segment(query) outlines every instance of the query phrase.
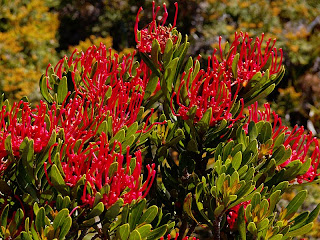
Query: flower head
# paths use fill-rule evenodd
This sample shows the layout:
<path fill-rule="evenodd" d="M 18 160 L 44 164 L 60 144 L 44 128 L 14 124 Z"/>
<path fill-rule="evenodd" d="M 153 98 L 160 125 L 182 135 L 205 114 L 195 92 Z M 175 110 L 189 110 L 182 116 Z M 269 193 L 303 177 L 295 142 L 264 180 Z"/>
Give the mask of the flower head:
<path fill-rule="evenodd" d="M 271 114 L 270 105 L 265 103 L 265 110 L 263 111 L 258 110 L 258 104 L 257 102 L 249 107 L 249 117 L 247 125 L 251 121 L 257 122 L 264 121 L 272 122 L 272 139 L 275 140 L 279 135 L 283 133 L 285 137 L 283 144 L 286 149 L 291 148 L 292 152 L 291 157 L 286 161 L 278 167 L 282 168 L 286 167 L 289 163 L 293 161 L 298 160 L 303 163 L 309 158 L 310 151 L 312 151 L 311 157 L 311 166 L 305 174 L 297 176 L 298 183 L 302 183 L 304 181 L 313 181 L 316 176 L 318 176 L 317 170 L 320 160 L 320 156 L 319 143 L 317 138 L 313 137 L 311 132 L 305 134 L 304 126 L 300 127 L 296 126 L 291 130 L 287 129 L 289 128 L 284 126 L 283 127 L 281 119 L 274 111 Z M 248 128 L 246 124 L 245 129 Z"/>
<path fill-rule="evenodd" d="M 181 78 L 181 82 L 177 92 L 173 92 L 171 99 L 171 108 L 173 113 L 185 120 L 190 118 L 190 114 L 189 111 L 193 108 L 197 108 L 193 119 L 195 123 L 201 120 L 206 111 L 210 108 L 212 108 L 212 116 L 210 120 L 210 126 L 215 124 L 223 119 L 234 121 L 242 117 L 243 101 L 241 98 L 241 105 L 242 105 L 240 113 L 234 117 L 230 111 L 237 98 L 237 94 L 240 88 L 233 89 L 233 82 L 229 75 L 222 69 L 218 67 L 210 68 L 210 58 L 208 62 L 209 63 L 207 71 L 201 70 L 194 76 L 192 67 L 187 76 L 184 72 Z M 177 110 L 175 112 L 173 105 L 174 96 L 176 99 Z"/>
<path fill-rule="evenodd" d="M 260 38 L 256 36 L 256 39 L 250 38 L 248 33 L 241 33 L 235 33 L 235 39 L 230 46 L 229 50 L 225 55 L 222 46 L 222 37 L 219 38 L 219 50 L 215 50 L 212 59 L 212 64 L 213 68 L 220 66 L 227 74 L 232 76 L 238 79 L 240 83 L 244 86 L 248 83 L 257 72 L 261 72 L 263 76 L 268 67 L 270 75 L 275 74 L 279 72 L 281 67 L 283 55 L 282 49 L 279 49 L 280 54 L 275 46 L 276 40 L 268 39 L 264 44 L 264 33 Z M 239 55 L 239 59 L 236 66 L 236 71 L 232 72 L 232 65 L 235 58 L 238 53 Z M 277 58 L 280 56 L 280 59 Z"/>
<path fill-rule="evenodd" d="M 65 158 L 61 159 L 61 163 L 65 179 L 66 184 L 71 187 L 75 186 L 80 179 L 85 175 L 86 183 L 81 200 L 86 204 L 93 205 L 95 193 L 102 191 L 102 202 L 108 207 L 115 203 L 119 198 L 123 198 L 125 203 L 129 203 L 133 200 L 141 197 L 145 197 L 155 177 L 155 165 L 147 165 L 147 179 L 141 186 L 142 178 L 142 159 L 140 151 L 135 152 L 135 160 L 129 153 L 128 147 L 126 157 L 122 153 L 122 147 L 120 143 L 116 141 L 111 144 L 103 132 L 97 142 L 91 143 L 86 148 L 82 143 L 79 149 L 75 150 L 76 140 L 70 140 L 67 145 L 65 144 L 63 148 L 66 152 Z M 135 161 L 134 168 L 129 167 L 132 161 Z M 109 190 L 101 190 L 104 188 Z M 89 188 L 92 190 L 87 190 Z"/>
<path fill-rule="evenodd" d="M 178 9 L 178 5 L 179 4 L 175 3 L 176 11 L 174 21 L 172 27 L 164 26 L 166 22 L 168 15 L 166 4 L 163 4 L 164 14 L 162 18 L 158 24 L 156 20 L 157 16 L 160 9 L 160 5 L 155 9 L 155 2 L 153 2 L 153 17 L 151 22 L 146 27 L 139 31 L 138 28 L 139 19 L 139 15 L 142 10 L 142 8 L 139 9 L 136 19 L 135 27 L 134 32 L 135 30 L 135 36 L 137 44 L 137 48 L 140 52 L 149 53 L 151 52 L 152 44 L 153 40 L 157 40 L 160 46 L 161 53 L 164 53 L 165 47 L 168 40 L 170 38 L 174 44 L 177 41 L 178 37 L 174 35 L 172 31 L 176 24 L 177 15 Z"/>
<path fill-rule="evenodd" d="M 30 140 L 33 140 L 34 153 L 40 153 L 42 149 L 47 146 L 49 140 L 54 127 L 52 124 L 50 125 L 45 121 L 47 110 L 46 104 L 41 101 L 39 105 L 34 109 L 30 107 L 29 103 L 22 101 L 18 103 L 14 103 L 11 109 L 12 110 L 8 110 L 6 105 L 3 105 L 0 114 L 0 162 L 1 160 L 0 169 L 0 175 L 6 169 L 10 162 L 7 158 L 8 153 L 5 147 L 5 142 L 8 136 L 11 136 L 12 153 L 14 157 L 20 157 L 20 146 L 23 141 L 26 137 Z M 53 118 L 49 118 L 52 122 Z"/>

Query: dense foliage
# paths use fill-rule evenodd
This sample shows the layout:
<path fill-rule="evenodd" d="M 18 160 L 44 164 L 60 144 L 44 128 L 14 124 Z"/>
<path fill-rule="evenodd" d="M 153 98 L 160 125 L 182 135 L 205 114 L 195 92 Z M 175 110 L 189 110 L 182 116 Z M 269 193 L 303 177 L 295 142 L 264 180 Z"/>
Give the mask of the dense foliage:
<path fill-rule="evenodd" d="M 282 49 L 277 49 L 277 42 L 263 35 L 251 39 L 249 33 L 237 32 L 230 44 L 219 36 L 217 47 L 204 63 L 199 55 L 195 60 L 188 53 L 190 43 L 187 34 L 184 38 L 176 27 L 178 16 L 178 3 L 173 9 L 172 24 L 166 24 L 169 14 L 165 3 L 162 10 L 163 15 L 159 17 L 160 8 L 153 3 L 152 20 L 148 25 L 142 25 L 140 21 L 142 8 L 138 10 L 133 30 L 136 50 L 119 54 L 102 43 L 91 46 L 85 51 L 74 50 L 68 57 L 63 57 L 54 67 L 49 64 L 39 83 L 42 100 L 33 107 L 27 98 L 12 103 L 2 95 L 0 101 L 0 236 L 4 239 L 131 239 L 188 239 L 203 238 L 198 229 L 202 229 L 214 239 L 292 239 L 310 232 L 320 211 L 320 204 L 310 211 L 301 212 L 300 208 L 307 196 L 307 190 L 300 190 L 289 203 L 281 206 L 286 191 L 295 186 L 305 186 L 318 178 L 318 167 L 320 160 L 319 140 L 301 126 L 287 127 L 269 104 L 259 107 L 259 100 L 264 99 L 274 90 L 285 74 Z M 79 42 L 83 47 L 99 38 L 91 36 L 89 41 Z"/>

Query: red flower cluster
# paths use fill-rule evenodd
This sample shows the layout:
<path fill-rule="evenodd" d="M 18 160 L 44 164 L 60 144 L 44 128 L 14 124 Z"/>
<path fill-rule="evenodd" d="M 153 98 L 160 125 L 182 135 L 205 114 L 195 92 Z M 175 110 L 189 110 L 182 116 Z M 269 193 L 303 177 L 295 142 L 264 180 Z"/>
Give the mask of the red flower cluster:
<path fill-rule="evenodd" d="M 280 134 L 284 133 L 285 135 L 284 145 L 286 149 L 291 148 L 292 150 L 292 155 L 287 161 L 280 165 L 281 169 L 286 166 L 293 161 L 298 160 L 304 163 L 309 156 L 310 151 L 313 151 L 311 155 L 311 165 L 308 171 L 303 175 L 297 177 L 298 183 L 302 183 L 304 180 L 309 182 L 313 181 L 316 176 L 318 176 L 317 170 L 320 160 L 320 156 L 319 143 L 317 138 L 312 136 L 312 133 L 305 134 L 304 126 L 298 128 L 297 124 L 291 131 L 287 127 L 282 125 L 281 118 L 273 111 L 271 115 L 270 105 L 265 103 L 265 111 L 258 110 L 258 104 L 257 102 L 249 107 L 249 117 L 247 125 L 251 121 L 257 122 L 264 121 L 272 122 L 273 127 L 272 132 L 272 139 L 276 139 Z"/>
<path fill-rule="evenodd" d="M 212 64 L 213 68 L 221 67 L 225 71 L 227 75 L 233 75 L 232 70 L 232 64 L 237 53 L 239 53 L 239 60 L 237 64 L 237 78 L 241 84 L 246 85 L 256 73 L 260 71 L 264 76 L 264 67 L 268 67 L 270 71 L 270 75 L 275 74 L 279 72 L 281 67 L 283 55 L 282 49 L 279 49 L 280 55 L 280 61 L 278 58 L 278 52 L 275 46 L 276 40 L 268 39 L 264 47 L 264 34 L 260 37 L 262 38 L 256 37 L 255 41 L 249 37 L 248 33 L 235 33 L 235 39 L 231 45 L 228 53 L 224 56 L 224 52 L 221 45 L 222 37 L 219 38 L 219 56 L 220 60 L 219 62 L 218 57 L 215 53 L 217 52 L 216 48 L 212 57 Z"/>
<path fill-rule="evenodd" d="M 174 44 L 177 41 L 178 37 L 172 34 L 172 30 L 175 26 L 177 17 L 178 7 L 177 3 L 175 3 L 176 10 L 173 27 L 168 27 L 164 25 L 168 16 L 168 14 L 165 3 L 163 6 L 165 12 L 159 24 L 157 24 L 156 18 L 161 6 L 155 7 L 155 2 L 153 2 L 153 18 L 151 23 L 146 27 L 139 31 L 138 29 L 139 17 L 141 10 L 142 12 L 142 6 L 139 10 L 136 19 L 135 28 L 134 28 L 137 45 L 137 49 L 141 52 L 146 53 L 150 53 L 152 48 L 152 43 L 155 38 L 160 46 L 161 52 L 163 55 L 165 48 L 166 44 L 169 38 L 171 39 Z"/>
<path fill-rule="evenodd" d="M 217 66 L 210 67 L 210 60 L 209 58 L 207 71 L 201 70 L 198 73 L 195 77 L 192 76 L 193 68 L 189 70 L 188 76 L 186 81 L 184 80 L 186 72 L 182 75 L 181 82 L 177 93 L 173 92 L 171 99 L 171 108 L 174 115 L 182 117 L 183 120 L 189 119 L 189 110 L 194 107 L 196 107 L 196 113 L 194 118 L 194 122 L 200 121 L 206 111 L 210 108 L 212 108 L 212 116 L 210 122 L 211 126 L 223 119 L 235 121 L 242 117 L 243 101 L 241 98 L 242 107 L 240 112 L 237 117 L 233 116 L 230 112 L 234 102 L 235 102 L 240 88 L 239 84 L 234 94 L 232 90 L 234 83 L 231 77 L 221 68 Z M 173 104 L 173 100 L 176 95 L 176 103 L 178 107 L 177 111 L 174 110 Z M 181 92 L 183 88 L 185 92 Z"/>
<path fill-rule="evenodd" d="M 92 205 L 95 199 L 94 195 L 104 187 L 109 186 L 107 193 L 102 194 L 102 202 L 108 207 L 115 203 L 120 197 L 123 198 L 125 203 L 130 203 L 133 199 L 137 199 L 140 197 L 145 197 L 155 177 L 155 166 L 153 163 L 151 166 L 147 165 L 148 173 L 147 179 L 141 186 L 142 178 L 142 171 L 141 173 L 142 163 L 141 151 L 137 151 L 135 154 L 136 159 L 135 162 L 134 169 L 130 169 L 130 163 L 132 158 L 129 154 L 129 149 L 128 147 L 126 157 L 120 153 L 122 152 L 122 145 L 118 142 L 114 142 L 111 148 L 105 133 L 102 133 L 98 141 L 93 143 L 90 143 L 88 147 L 84 149 L 81 146 L 78 151 L 73 150 L 76 143 L 75 140 L 70 141 L 66 147 L 66 161 L 61 162 L 67 185 L 72 187 L 75 186 L 79 179 L 84 176 L 87 182 L 81 199 L 83 203 Z M 120 146 L 120 152 L 115 151 L 116 146 Z M 87 190 L 87 185 L 90 185 L 91 192 Z M 117 164 L 112 166 L 115 162 Z"/>
<path fill-rule="evenodd" d="M 7 168 L 10 163 L 7 157 L 8 153 L 5 147 L 5 141 L 10 134 L 11 138 L 11 142 L 13 154 L 14 157 L 19 157 L 20 155 L 19 149 L 22 142 L 26 137 L 30 140 L 32 139 L 34 142 L 34 152 L 39 153 L 47 144 L 54 128 L 52 125 L 48 125 L 45 121 L 45 116 L 47 111 L 47 107 L 42 101 L 35 109 L 31 109 L 30 105 L 26 102 L 21 101 L 18 103 L 14 103 L 11 109 L 9 110 L 6 105 L 3 105 L 0 114 L 0 175 L 2 175 L 4 170 Z"/>
<path fill-rule="evenodd" d="M 210 106 L 212 110 L 211 126 L 223 119 L 234 121 L 242 117 L 243 101 L 244 100 L 240 99 L 242 106 L 241 112 L 237 116 L 233 116 L 230 112 L 232 106 L 237 99 L 240 88 L 248 83 L 256 73 L 260 71 L 263 76 L 264 72 L 263 69 L 270 61 L 270 74 L 274 74 L 280 71 L 282 59 L 282 51 L 280 48 L 280 60 L 278 63 L 278 57 L 277 50 L 274 46 L 275 40 L 271 43 L 270 38 L 266 43 L 265 49 L 263 51 L 263 34 L 260 40 L 257 37 L 253 45 L 253 39 L 249 37 L 247 33 L 236 33 L 234 42 L 231 45 L 228 53 L 224 55 L 221 44 L 221 36 L 219 42 L 219 54 L 216 54 L 218 50 L 215 50 L 212 56 L 208 58 L 208 66 L 207 71 L 200 70 L 196 76 L 192 76 L 193 67 L 188 73 L 184 73 L 181 79 L 181 83 L 178 92 L 174 92 L 171 99 L 171 107 L 173 112 L 176 116 L 180 116 L 184 119 L 189 119 L 189 111 L 192 107 L 196 106 L 197 111 L 195 117 L 194 122 L 198 122 Z M 233 62 L 239 52 L 239 59 L 236 66 L 236 74 L 232 68 Z M 176 95 L 176 99 L 177 111 L 174 111 L 172 101 Z M 184 79 L 186 74 L 188 74 L 186 82 Z M 189 100 L 182 102 L 182 98 Z"/>
<path fill-rule="evenodd" d="M 58 77 L 62 78 L 63 74 L 66 70 L 63 62 L 68 61 L 68 67 L 72 69 L 71 75 L 77 97 L 88 100 L 81 103 L 85 105 L 89 104 L 95 112 L 95 117 L 103 118 L 107 116 L 112 116 L 113 122 L 112 122 L 114 134 L 125 125 L 128 126 L 135 122 L 145 93 L 145 89 L 151 75 L 151 71 L 143 62 L 138 66 L 134 67 L 134 59 L 135 53 L 127 55 L 120 59 L 117 54 L 113 54 L 105 48 L 105 45 L 101 44 L 98 48 L 94 46 L 90 47 L 85 53 L 75 54 L 76 50 L 69 59 L 66 57 L 60 60 L 56 66 L 55 71 Z M 110 90 L 111 95 L 107 96 Z M 77 55 L 74 59 L 73 55 Z M 49 79 L 48 74 L 46 79 Z M 71 111 L 69 106 L 68 111 Z"/>
<path fill-rule="evenodd" d="M 63 127 L 65 134 L 65 142 L 60 151 L 65 151 L 65 155 L 61 154 L 61 162 L 66 184 L 72 187 L 85 175 L 86 183 L 81 200 L 86 204 L 93 205 L 95 194 L 103 188 L 107 188 L 107 192 L 103 194 L 101 201 L 108 207 L 115 203 L 119 198 L 123 198 L 126 203 L 146 195 L 155 177 L 155 165 L 147 165 L 147 179 L 142 185 L 142 160 L 140 151 L 135 152 L 135 159 L 134 169 L 130 169 L 131 156 L 128 147 L 126 158 L 122 153 L 122 144 L 116 141 L 110 143 L 107 134 L 103 132 L 98 136 L 97 131 L 102 122 L 110 116 L 112 117 L 112 137 L 124 126 L 128 127 L 137 120 L 137 116 L 144 96 L 144 92 L 151 73 L 144 63 L 133 69 L 134 54 L 125 56 L 120 60 L 118 54 L 112 55 L 102 43 L 99 48 L 91 47 L 85 52 L 73 58 L 75 51 L 70 59 L 66 58 L 60 60 L 54 70 L 60 79 L 67 70 L 72 70 L 71 75 L 75 90 L 75 97 L 67 101 L 68 95 L 61 106 L 52 105 L 55 113 L 54 122 L 58 130 Z M 75 151 L 75 146 L 80 141 L 80 145 Z M 67 61 L 68 67 L 62 64 Z M 146 128 L 147 122 L 143 130 L 151 130 Z"/>

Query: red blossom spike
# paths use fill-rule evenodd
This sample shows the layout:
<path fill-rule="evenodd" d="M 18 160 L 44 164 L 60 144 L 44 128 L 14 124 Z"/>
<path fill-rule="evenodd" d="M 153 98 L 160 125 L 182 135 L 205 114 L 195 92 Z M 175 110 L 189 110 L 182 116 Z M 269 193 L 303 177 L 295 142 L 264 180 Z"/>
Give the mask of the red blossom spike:
<path fill-rule="evenodd" d="M 317 171 L 320 160 L 320 155 L 319 144 L 318 139 L 312 136 L 312 132 L 305 134 L 304 126 L 300 127 L 296 126 L 291 130 L 287 129 L 289 128 L 284 126 L 283 127 L 281 119 L 274 111 L 271 114 L 270 105 L 265 103 L 265 110 L 263 111 L 258 110 L 258 104 L 257 102 L 249 107 L 249 117 L 247 122 L 244 128 L 247 132 L 247 128 L 250 121 L 254 121 L 256 123 L 261 121 L 265 121 L 272 122 L 273 129 L 272 138 L 273 140 L 277 138 L 280 134 L 285 133 L 285 140 L 283 144 L 286 149 L 291 148 L 292 152 L 291 157 L 287 161 L 280 165 L 281 168 L 283 168 L 293 161 L 298 160 L 304 163 L 309 157 L 309 152 L 312 151 L 311 158 L 311 165 L 308 171 L 304 174 L 297 177 L 297 182 L 301 183 L 304 181 L 313 181 L 318 174 Z"/>
<path fill-rule="evenodd" d="M 126 164 L 130 164 L 131 156 L 127 153 L 126 158 L 122 154 L 115 151 L 115 145 L 121 146 L 121 144 L 116 141 L 113 146 L 111 149 L 106 136 L 103 132 L 98 141 L 91 144 L 86 148 L 76 152 L 72 149 L 75 142 L 74 138 L 69 140 L 65 158 L 60 160 L 65 176 L 65 181 L 68 186 L 75 186 L 81 177 L 86 176 L 86 183 L 81 200 L 85 204 L 93 205 L 95 193 L 101 190 L 103 186 L 108 185 L 110 186 L 110 190 L 108 194 L 103 194 L 102 202 L 108 207 L 115 203 L 119 198 L 123 198 L 125 203 L 129 203 L 133 200 L 141 197 L 145 197 L 149 190 L 155 178 L 155 166 L 153 163 L 151 166 L 147 165 L 148 172 L 146 181 L 141 185 L 142 158 L 140 150 L 135 153 L 136 165 L 130 174 L 128 166 L 124 168 L 124 159 Z M 112 163 L 118 162 L 118 168 L 113 175 L 109 175 L 109 170 Z M 86 190 L 89 183 L 94 194 L 89 194 Z"/>
<path fill-rule="evenodd" d="M 198 73 L 194 78 L 192 82 L 190 80 L 193 69 L 190 69 L 188 75 L 186 82 L 185 81 L 185 72 L 181 78 L 181 82 L 178 91 L 173 93 L 171 99 L 171 108 L 174 115 L 179 116 L 184 120 L 189 119 L 188 112 L 192 107 L 196 106 L 197 108 L 194 120 L 195 123 L 200 121 L 207 109 L 212 108 L 212 115 L 210 125 L 212 126 L 223 119 L 233 122 L 242 117 L 243 101 L 241 99 L 241 110 L 237 117 L 233 116 L 230 112 L 234 102 L 237 100 L 237 95 L 239 90 L 238 86 L 235 91 L 232 88 L 232 79 L 220 68 L 216 68 L 214 61 L 211 68 L 209 63 L 208 66 L 207 71 L 201 70 Z M 183 102 L 179 97 L 186 93 L 187 102 Z M 173 104 L 174 97 L 176 97 L 177 110 L 175 112 Z M 184 93 L 182 95 L 182 89 L 184 89 Z"/>
<path fill-rule="evenodd" d="M 250 38 L 248 33 L 241 33 L 235 33 L 235 39 L 230 46 L 230 49 L 225 58 L 222 47 L 222 37 L 219 38 L 219 61 L 216 54 L 217 50 L 215 50 L 212 59 L 212 65 L 217 67 L 218 66 L 225 70 L 226 74 L 233 75 L 232 70 L 232 64 L 235 56 L 239 52 L 239 60 L 237 64 L 237 78 L 242 85 L 246 86 L 247 82 L 259 71 L 264 75 L 264 71 L 263 69 L 266 65 L 270 58 L 271 64 L 269 70 L 270 75 L 275 74 L 279 72 L 281 67 L 283 56 L 282 49 L 279 49 L 280 55 L 280 60 L 279 58 L 278 51 L 275 47 L 276 40 L 269 39 L 266 43 L 263 42 L 264 34 L 262 34 L 261 38 L 258 37 L 254 40 Z"/>
<path fill-rule="evenodd" d="M 139 17 L 142 8 L 139 9 L 137 14 L 135 26 L 134 30 L 135 34 L 135 38 L 137 43 L 137 48 L 140 52 L 149 53 L 151 52 L 152 44 L 153 40 L 155 39 L 159 42 L 161 53 L 164 53 L 165 47 L 168 39 L 170 38 L 174 44 L 179 38 L 171 33 L 176 24 L 178 9 L 178 4 L 176 3 L 174 4 L 176 9 L 174 20 L 174 22 L 171 28 L 164 26 L 166 22 L 168 15 L 167 9 L 165 4 L 163 4 L 164 14 L 162 18 L 158 24 L 156 20 L 158 10 L 159 12 L 160 7 L 155 8 L 155 4 L 153 1 L 153 18 L 151 22 L 146 27 L 139 31 L 138 29 Z"/>
<path fill-rule="evenodd" d="M 143 62 L 135 69 L 133 67 L 134 57 L 135 53 L 126 55 L 120 61 L 117 54 L 112 55 L 102 43 L 98 48 L 94 46 L 90 47 L 85 53 L 76 54 L 69 59 L 67 63 L 75 66 L 71 74 L 75 87 L 76 93 L 74 99 L 68 100 L 67 106 L 63 103 L 59 114 L 56 120 L 61 122 L 63 128 L 66 128 L 66 133 L 67 137 L 81 138 L 80 133 L 88 135 L 86 132 L 82 132 L 84 129 L 91 130 L 92 126 L 99 125 L 108 116 L 112 116 L 113 120 L 113 132 L 114 134 L 125 125 L 128 126 L 135 122 L 143 100 L 147 84 L 151 75 L 151 71 Z M 77 83 L 76 76 L 82 78 L 81 83 Z M 111 95 L 107 100 L 106 93 L 111 90 Z M 81 122 L 82 128 L 77 128 Z M 91 112 L 86 111 L 90 106 Z M 92 131 L 89 135 L 95 134 Z M 55 68 L 60 68 L 60 65 Z M 135 73 L 133 76 L 133 69 Z"/>
<path fill-rule="evenodd" d="M 20 101 L 19 103 L 15 103 L 12 107 L 11 111 L 7 111 L 6 106 L 3 106 L 0 112 L 0 176 L 10 163 L 6 158 L 8 154 L 5 148 L 5 141 L 7 137 L 11 134 L 11 141 L 13 153 L 14 157 L 20 157 L 19 149 L 22 142 L 27 136 L 30 141 L 32 139 L 34 142 L 34 152 L 37 153 L 41 152 L 43 148 L 47 146 L 49 140 L 51 135 L 54 128 L 53 123 L 52 110 L 49 111 L 49 118 L 51 122 L 50 128 L 48 129 L 47 124 L 45 120 L 45 116 L 47 112 L 47 106 L 41 101 L 39 105 L 35 109 L 31 109 L 30 105 L 26 102 Z M 19 113 L 21 117 L 17 117 Z"/>

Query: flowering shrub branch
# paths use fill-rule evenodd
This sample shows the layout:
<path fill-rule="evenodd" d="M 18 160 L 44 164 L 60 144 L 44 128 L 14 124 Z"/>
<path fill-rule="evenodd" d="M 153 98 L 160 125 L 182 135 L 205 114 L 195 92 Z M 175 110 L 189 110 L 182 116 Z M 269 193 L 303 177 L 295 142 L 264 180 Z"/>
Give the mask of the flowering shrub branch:
<path fill-rule="evenodd" d="M 174 239 L 178 240 L 201 239 L 197 226 L 204 229 L 215 239 L 288 239 L 308 233 L 313 228 L 313 222 L 320 210 L 320 205 L 311 212 L 297 213 L 308 193 L 304 190 L 299 192 L 287 206 L 279 211 L 277 205 L 287 188 L 317 180 L 320 153 L 318 140 L 298 126 L 291 129 L 283 125 L 280 117 L 266 103 L 264 111 L 259 110 L 257 100 L 266 97 L 283 78 L 282 51 L 275 48 L 275 40 L 263 41 L 264 35 L 254 40 L 245 33 L 236 33 L 234 42 L 223 45 L 220 38 L 219 49 L 214 51 L 204 70 L 199 63 L 200 57 L 195 60 L 190 57 L 185 61 L 189 45 L 187 37 L 182 42 L 182 37 L 176 28 L 177 6 L 173 25 L 165 25 L 168 13 L 164 4 L 162 20 L 156 21 L 161 8 L 153 6 L 152 22 L 138 31 L 139 16 L 142 9 L 138 11 L 135 30 L 138 51 L 121 57 L 102 45 L 89 47 L 85 52 L 74 51 L 70 57 L 64 57 L 53 68 L 50 64 L 40 80 L 40 90 L 44 99 L 34 109 L 26 99 L 10 106 L 8 100 L 0 99 L 0 110 L 0 237 L 4 239 L 77 239 L 92 238 L 129 240 L 134 239 Z"/>

